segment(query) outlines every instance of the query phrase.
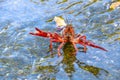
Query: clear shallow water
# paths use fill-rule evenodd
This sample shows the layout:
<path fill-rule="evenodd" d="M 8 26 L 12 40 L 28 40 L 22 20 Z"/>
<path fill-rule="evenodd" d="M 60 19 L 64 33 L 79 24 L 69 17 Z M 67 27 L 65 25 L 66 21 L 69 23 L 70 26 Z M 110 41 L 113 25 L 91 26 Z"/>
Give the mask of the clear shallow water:
<path fill-rule="evenodd" d="M 24 80 L 22 79 L 30 80 L 119 80 L 120 78 L 120 22 L 120 15 L 117 14 L 120 13 L 120 8 L 115 8 L 117 9 L 109 11 L 109 7 L 112 1 L 110 0 L 79 0 L 81 1 L 73 0 L 37 0 L 1 0 L 0 3 L 0 59 L 0 80 Z M 43 30 L 54 32 L 56 25 L 53 20 L 54 16 L 61 16 L 66 19 L 71 20 L 76 32 L 77 33 L 81 33 L 86 35 L 88 40 L 92 40 L 95 43 L 106 48 L 108 52 L 101 51 L 101 50 L 89 47 L 86 54 L 82 52 L 78 52 L 76 56 L 70 56 L 74 52 L 71 46 L 65 45 L 67 46 L 63 48 L 61 57 L 57 57 L 57 46 L 60 44 L 54 44 L 54 48 L 52 57 L 49 51 L 49 40 L 44 38 L 36 37 L 29 34 L 29 32 L 33 32 L 35 27 L 37 27 Z M 77 47 L 81 47 L 78 44 Z"/>

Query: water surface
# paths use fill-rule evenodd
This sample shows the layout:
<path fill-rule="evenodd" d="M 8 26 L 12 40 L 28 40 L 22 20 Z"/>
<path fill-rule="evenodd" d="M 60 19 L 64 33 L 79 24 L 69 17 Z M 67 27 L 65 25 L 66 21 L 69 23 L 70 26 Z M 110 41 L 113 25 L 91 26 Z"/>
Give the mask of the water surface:
<path fill-rule="evenodd" d="M 1 0 L 0 3 L 0 59 L 0 79 L 3 80 L 119 80 L 120 78 L 120 22 L 120 15 L 117 14 L 120 13 L 120 9 L 119 7 L 113 10 L 110 10 L 109 7 L 112 2 L 111 0 Z M 66 44 L 61 51 L 63 56 L 59 57 L 57 55 L 57 48 L 59 44 L 53 44 L 54 47 L 52 55 L 49 51 L 49 39 L 38 37 L 33 36 L 28 33 L 36 30 L 33 28 L 37 27 L 43 30 L 53 32 L 55 31 L 56 25 L 53 19 L 56 16 L 61 16 L 65 19 L 71 22 L 74 27 L 76 33 L 80 33 L 86 35 L 88 40 L 92 41 L 98 45 L 102 46 L 108 50 L 108 53 L 101 50 L 89 47 L 88 48 L 86 53 L 78 51 L 76 56 L 73 55 L 74 49 L 71 44 Z M 81 47 L 79 44 L 77 47 Z"/>

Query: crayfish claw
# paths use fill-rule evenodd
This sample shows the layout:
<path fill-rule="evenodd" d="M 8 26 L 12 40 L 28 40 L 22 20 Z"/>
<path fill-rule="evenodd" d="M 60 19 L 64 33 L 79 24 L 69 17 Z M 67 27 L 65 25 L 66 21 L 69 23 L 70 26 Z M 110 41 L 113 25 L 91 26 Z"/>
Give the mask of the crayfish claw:
<path fill-rule="evenodd" d="M 35 27 L 36 31 L 41 32 L 41 30 L 37 28 L 36 29 Z"/>
<path fill-rule="evenodd" d="M 34 35 L 36 34 L 31 32 L 28 34 Z"/>

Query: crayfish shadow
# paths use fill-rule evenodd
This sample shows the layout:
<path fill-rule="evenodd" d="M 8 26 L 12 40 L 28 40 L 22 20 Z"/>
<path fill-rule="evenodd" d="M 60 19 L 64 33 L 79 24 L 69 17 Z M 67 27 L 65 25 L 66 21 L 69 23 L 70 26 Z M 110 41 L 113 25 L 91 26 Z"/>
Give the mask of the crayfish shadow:
<path fill-rule="evenodd" d="M 63 48 L 63 58 L 62 62 L 65 66 L 66 65 L 65 71 L 68 73 L 70 73 L 75 72 L 74 65 L 75 62 L 79 67 L 80 68 L 93 74 L 94 76 L 99 77 L 100 74 L 101 76 L 101 72 L 105 73 L 105 75 L 108 75 L 109 73 L 107 70 L 93 66 L 87 64 L 78 60 L 76 57 L 76 55 L 74 55 L 76 52 L 72 44 L 70 43 L 66 43 Z M 79 51 L 80 49 L 82 53 L 83 51 L 83 47 L 79 47 Z"/>

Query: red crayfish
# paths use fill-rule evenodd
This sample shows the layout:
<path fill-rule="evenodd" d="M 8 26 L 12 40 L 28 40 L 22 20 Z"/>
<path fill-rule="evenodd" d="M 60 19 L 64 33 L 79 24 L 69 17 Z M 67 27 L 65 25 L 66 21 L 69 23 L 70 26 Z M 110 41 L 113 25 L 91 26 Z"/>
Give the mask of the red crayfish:
<path fill-rule="evenodd" d="M 58 50 L 58 56 L 61 56 L 60 50 L 64 44 L 68 42 L 72 43 L 77 53 L 78 49 L 76 46 L 76 44 L 79 44 L 83 46 L 84 47 L 83 50 L 85 53 L 87 49 L 86 46 L 90 46 L 96 48 L 98 48 L 102 50 L 107 51 L 107 50 L 102 47 L 99 46 L 88 40 L 86 40 L 86 36 L 84 35 L 79 34 L 75 34 L 75 33 L 74 29 L 72 25 L 66 25 L 63 29 L 61 34 L 56 33 L 58 32 L 53 32 L 55 33 L 43 31 L 37 28 L 36 29 L 35 27 L 36 31 L 35 33 L 30 32 L 30 34 L 37 36 L 45 37 L 50 39 L 50 49 L 52 49 L 52 42 L 59 42 L 60 44 L 57 50 Z"/>

